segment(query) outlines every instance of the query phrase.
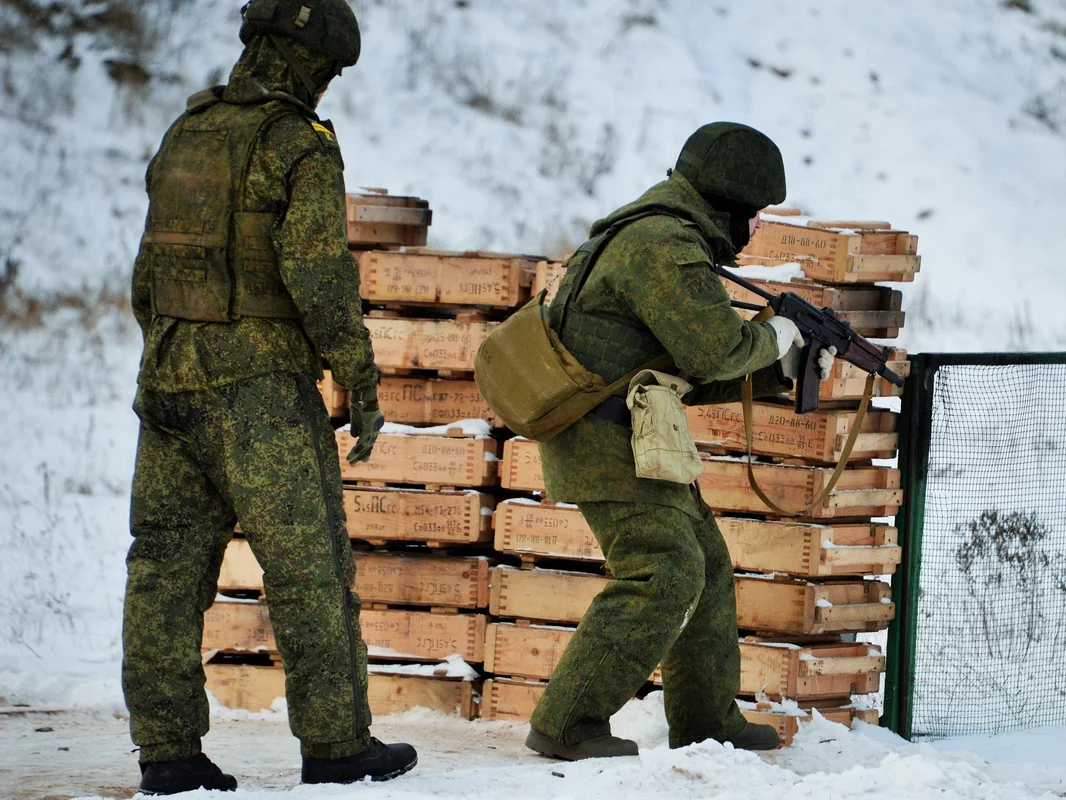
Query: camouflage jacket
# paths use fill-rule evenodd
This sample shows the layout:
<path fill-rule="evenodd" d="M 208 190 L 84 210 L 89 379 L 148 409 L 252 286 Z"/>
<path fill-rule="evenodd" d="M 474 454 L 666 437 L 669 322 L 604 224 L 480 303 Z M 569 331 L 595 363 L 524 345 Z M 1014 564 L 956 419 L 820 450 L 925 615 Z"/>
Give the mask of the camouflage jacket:
<path fill-rule="evenodd" d="M 279 220 L 271 234 L 283 282 L 302 316 L 302 321 L 247 317 L 228 323 L 197 322 L 152 315 L 149 272 L 139 258 L 133 272 L 132 307 L 144 334 L 144 349 L 138 381 L 143 388 L 169 392 L 209 389 L 268 372 L 302 372 L 321 376 L 321 357 L 327 358 L 338 382 L 356 393 L 376 382 L 371 343 L 362 316 L 358 272 L 347 246 L 343 161 L 336 140 L 323 126 L 311 127 L 317 119 L 305 104 L 302 113 L 288 114 L 264 128 L 253 151 L 246 186 L 245 211 L 277 213 Z M 288 66 L 264 37 L 249 47 L 234 68 L 222 99 L 233 103 L 233 114 L 241 113 L 242 105 L 260 100 L 269 92 L 292 96 L 295 110 L 302 106 L 298 98 L 306 95 Z"/>
<path fill-rule="evenodd" d="M 717 223 L 715 213 L 686 179 L 675 172 L 669 179 L 649 189 L 642 197 L 592 225 L 592 237 L 619 220 L 655 206 L 678 212 L 684 219 L 664 214 L 646 217 L 626 225 L 605 247 L 574 303 L 577 309 L 623 319 L 630 325 L 645 326 L 697 387 L 685 400 L 693 406 L 739 400 L 741 377 L 753 373 L 757 397 L 788 391 L 792 385 L 776 365 L 778 353 L 774 331 L 767 323 L 746 322 L 733 310 L 722 282 L 711 269 L 711 261 L 734 263 L 726 222 Z M 636 478 L 629 428 L 589 415 L 540 447 L 548 498 L 558 502 L 627 501 L 671 506 L 699 517 L 699 499 L 689 487 L 667 482 Z"/>

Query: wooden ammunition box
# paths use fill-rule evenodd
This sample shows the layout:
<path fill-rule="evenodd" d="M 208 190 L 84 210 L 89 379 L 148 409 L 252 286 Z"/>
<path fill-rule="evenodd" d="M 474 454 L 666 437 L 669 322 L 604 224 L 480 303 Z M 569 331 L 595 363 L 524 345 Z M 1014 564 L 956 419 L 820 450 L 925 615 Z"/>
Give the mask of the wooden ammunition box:
<path fill-rule="evenodd" d="M 502 462 L 500 466 L 500 481 L 503 488 L 521 491 L 544 491 L 543 471 L 537 443 L 523 438 L 513 438 L 504 443 Z"/>
<path fill-rule="evenodd" d="M 372 714 L 377 717 L 421 707 L 450 714 L 457 714 L 464 719 L 474 719 L 477 715 L 477 705 L 474 700 L 474 693 L 480 688 L 475 682 L 432 676 L 384 673 L 373 671 L 368 676 L 368 699 Z M 257 712 L 271 708 L 275 700 L 285 696 L 285 675 L 280 667 L 249 666 L 236 664 L 206 664 L 205 669 L 208 689 L 224 707 Z"/>
<path fill-rule="evenodd" d="M 550 303 L 558 290 L 566 271 L 563 262 L 545 260 L 538 262 L 535 268 L 535 275 L 531 290 L 532 295 L 536 296 L 541 290 L 546 290 L 545 304 Z"/>
<path fill-rule="evenodd" d="M 372 342 L 376 365 L 383 370 L 429 370 L 473 372 L 476 352 L 491 330 L 499 323 L 450 319 L 415 319 L 371 315 L 364 319 Z"/>
<path fill-rule="evenodd" d="M 489 437 L 424 435 L 380 434 L 369 462 L 350 464 L 345 457 L 355 443 L 346 429 L 336 432 L 342 479 L 349 481 L 416 484 L 440 487 L 480 487 L 493 485 L 496 481 L 497 455 L 497 442 Z"/>
<path fill-rule="evenodd" d="M 436 555 L 403 554 L 386 552 L 355 553 L 356 573 L 356 590 L 364 604 L 375 603 L 471 609 L 488 607 L 489 585 L 489 560 L 482 557 L 467 558 Z"/>
<path fill-rule="evenodd" d="M 739 629 L 794 635 L 817 635 L 881 630 L 887 628 L 896 613 L 889 585 L 878 581 L 860 580 L 836 580 L 824 583 L 814 583 L 786 577 L 763 577 L 736 575 L 735 580 Z"/>
<path fill-rule="evenodd" d="M 485 306 L 512 309 L 527 302 L 539 257 L 479 252 L 455 252 L 420 249 L 409 249 L 402 252 L 370 251 L 355 254 L 359 263 L 361 296 L 372 303 L 408 303 Z"/>
<path fill-rule="evenodd" d="M 899 471 L 888 467 L 854 466 L 845 469 L 833 490 L 820 504 L 802 516 L 812 519 L 834 518 L 883 517 L 895 515 L 902 502 Z M 697 480 L 704 499 L 711 508 L 724 512 L 776 513 L 767 507 L 750 486 L 746 461 L 712 458 L 705 459 L 706 468 Z M 829 480 L 833 470 L 828 467 L 761 464 L 752 465 L 756 480 L 766 495 L 780 506 L 790 511 L 803 509 L 815 499 Z"/>
<path fill-rule="evenodd" d="M 606 577 L 583 573 L 541 569 L 523 570 L 501 566 L 491 570 L 489 609 L 493 616 L 552 622 L 578 623 L 594 598 L 610 580 Z"/>
<path fill-rule="evenodd" d="M 868 375 L 861 369 L 838 358 L 834 362 L 829 378 L 820 382 L 819 401 L 827 407 L 840 407 L 857 408 L 864 393 Z M 886 365 L 904 379 L 910 374 L 910 363 L 905 350 L 893 349 Z M 878 377 L 874 381 L 873 397 L 900 397 L 903 393 L 903 387 L 896 386 L 886 379 Z M 793 390 L 789 397 L 794 401 L 796 396 Z"/>
<path fill-rule="evenodd" d="M 774 699 L 788 698 L 798 700 L 849 698 L 853 694 L 872 693 L 878 690 L 887 661 L 878 647 L 864 644 L 834 643 L 804 646 L 761 642 L 742 641 L 740 645 L 741 657 L 741 695 L 754 696 L 762 692 Z M 506 623 L 492 623 L 487 628 L 484 668 L 499 677 L 515 677 L 523 679 L 549 679 L 574 633 L 574 629 L 553 626 L 517 625 Z M 661 676 L 657 669 L 650 679 L 661 685 Z"/>
<path fill-rule="evenodd" d="M 348 245 L 353 248 L 395 247 L 404 246 L 420 247 L 426 245 L 429 226 L 432 222 L 432 214 L 428 202 L 415 197 L 394 196 L 378 192 L 363 194 L 348 194 L 347 199 L 347 225 Z"/>
<path fill-rule="evenodd" d="M 436 613 L 391 609 L 364 608 L 359 615 L 363 638 L 370 650 L 370 657 L 397 660 L 442 660 L 457 653 L 469 662 L 481 662 L 483 658 L 486 617 L 482 614 Z M 207 652 L 246 653 L 277 651 L 266 603 L 219 600 L 206 612 L 202 649 Z"/>
<path fill-rule="evenodd" d="M 484 682 L 481 716 L 486 719 L 517 721 L 528 721 L 547 686 L 547 682 L 510 679 L 495 677 Z M 810 720 L 810 710 L 799 710 L 799 716 L 789 716 L 782 712 L 776 712 L 747 703 L 741 708 L 746 720 L 759 724 L 769 724 L 776 728 L 781 736 L 783 744 L 788 745 L 799 729 L 799 723 Z M 873 724 L 879 723 L 876 709 L 862 709 L 830 704 L 823 705 L 811 704 L 824 718 L 849 726 L 857 719 Z"/>
<path fill-rule="evenodd" d="M 766 263 L 799 262 L 808 279 L 840 284 L 913 281 L 920 268 L 921 258 L 917 254 L 917 237 L 893 229 L 885 222 L 812 221 L 806 226 L 765 219 L 742 253 L 740 263 Z"/>
<path fill-rule="evenodd" d="M 800 414 L 795 413 L 792 407 L 774 403 L 754 403 L 752 407 L 752 450 L 754 454 L 796 458 L 835 464 L 841 458 L 846 441 L 856 419 L 856 412 L 843 410 L 821 410 Z M 690 430 L 697 445 L 723 451 L 746 452 L 744 415 L 742 403 L 728 403 L 685 408 Z M 898 444 L 897 413 L 871 409 L 864 418 L 849 460 L 888 459 L 895 457 Z"/>
<path fill-rule="evenodd" d="M 378 400 L 383 413 L 389 422 L 410 425 L 442 425 L 466 419 L 482 419 L 494 426 L 499 426 L 495 413 L 481 395 L 474 380 L 436 379 L 396 376 L 383 376 L 378 387 Z"/>
<path fill-rule="evenodd" d="M 901 549 L 897 544 L 897 529 L 889 526 L 869 523 L 815 525 L 785 521 L 760 520 L 722 516 L 717 522 L 729 549 L 735 568 L 747 572 L 782 572 L 804 577 L 852 576 L 893 574 L 901 559 Z"/>
<path fill-rule="evenodd" d="M 392 660 L 443 660 L 456 653 L 469 663 L 483 662 L 485 634 L 487 619 L 484 614 L 434 613 L 394 609 L 364 608 L 359 616 L 363 638 L 369 649 L 370 658 Z"/>
<path fill-rule="evenodd" d="M 495 548 L 502 552 L 523 557 L 543 557 L 601 562 L 605 559 L 595 537 L 578 508 L 572 505 L 558 505 L 519 499 L 502 501 L 498 505 L 494 516 Z"/>
<path fill-rule="evenodd" d="M 231 540 L 227 546 L 220 572 L 218 583 L 218 591 L 263 591 L 263 571 L 256 559 L 247 540 L 240 538 L 236 538 Z"/>
<path fill-rule="evenodd" d="M 331 418 L 346 418 L 349 413 L 349 396 L 347 390 L 342 387 L 334 381 L 330 370 L 324 370 L 322 380 L 318 382 L 318 388 L 323 398 L 328 414 Z"/>
<path fill-rule="evenodd" d="M 365 540 L 373 544 L 383 544 L 388 541 L 404 541 L 425 542 L 433 546 L 476 544 L 492 540 L 491 515 L 495 500 L 488 495 L 472 491 L 439 492 L 410 489 L 345 487 L 343 497 L 349 535 L 355 539 Z"/>
<path fill-rule="evenodd" d="M 817 308 L 830 308 L 838 319 L 848 324 L 863 337 L 885 339 L 895 338 L 904 324 L 905 314 L 902 310 L 902 292 L 885 286 L 869 285 L 829 286 L 802 279 L 794 279 L 789 282 L 769 280 L 749 279 L 749 282 L 772 294 L 791 292 L 798 295 Z M 723 279 L 723 284 L 732 300 L 758 305 L 766 305 L 766 299 L 728 279 Z M 747 319 L 755 315 L 755 311 L 738 309 L 738 313 Z"/>

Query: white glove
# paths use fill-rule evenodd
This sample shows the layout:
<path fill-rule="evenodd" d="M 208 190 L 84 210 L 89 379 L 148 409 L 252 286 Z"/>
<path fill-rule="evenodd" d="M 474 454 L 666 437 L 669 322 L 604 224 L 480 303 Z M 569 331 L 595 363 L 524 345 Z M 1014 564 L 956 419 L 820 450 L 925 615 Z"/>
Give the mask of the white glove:
<path fill-rule="evenodd" d="M 793 347 L 800 349 L 804 346 L 804 341 L 797 326 L 791 320 L 778 316 L 769 318 L 768 323 L 774 330 L 777 340 L 779 359 L 784 358 Z"/>
<path fill-rule="evenodd" d="M 801 358 L 802 352 L 801 348 L 793 346 L 780 360 L 783 375 L 794 380 L 799 378 L 799 374 L 801 367 Z M 836 347 L 831 346 L 820 350 L 817 359 L 820 380 L 826 380 L 831 373 L 835 355 L 837 351 Z"/>

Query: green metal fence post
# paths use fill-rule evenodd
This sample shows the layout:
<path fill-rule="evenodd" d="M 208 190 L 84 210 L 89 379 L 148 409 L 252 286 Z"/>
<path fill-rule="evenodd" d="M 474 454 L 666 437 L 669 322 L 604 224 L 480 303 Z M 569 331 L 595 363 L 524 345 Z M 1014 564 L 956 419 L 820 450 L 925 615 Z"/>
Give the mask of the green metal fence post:
<path fill-rule="evenodd" d="M 899 466 L 904 497 L 897 519 L 902 560 L 892 582 L 896 616 L 889 629 L 884 706 L 882 725 L 910 740 L 912 734 L 914 675 L 922 532 L 930 439 L 933 391 L 938 365 L 934 357 L 918 354 L 910 357 L 910 373 L 905 387 L 901 418 Z"/>

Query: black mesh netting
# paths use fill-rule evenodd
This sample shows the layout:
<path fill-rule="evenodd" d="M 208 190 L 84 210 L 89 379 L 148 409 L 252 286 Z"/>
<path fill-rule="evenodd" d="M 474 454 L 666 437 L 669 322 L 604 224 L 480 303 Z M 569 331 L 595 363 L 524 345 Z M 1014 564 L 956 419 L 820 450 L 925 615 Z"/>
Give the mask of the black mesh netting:
<path fill-rule="evenodd" d="M 913 725 L 914 736 L 938 737 L 1066 724 L 1066 364 L 940 366 L 935 378 L 918 597 Z"/>

